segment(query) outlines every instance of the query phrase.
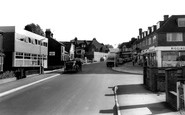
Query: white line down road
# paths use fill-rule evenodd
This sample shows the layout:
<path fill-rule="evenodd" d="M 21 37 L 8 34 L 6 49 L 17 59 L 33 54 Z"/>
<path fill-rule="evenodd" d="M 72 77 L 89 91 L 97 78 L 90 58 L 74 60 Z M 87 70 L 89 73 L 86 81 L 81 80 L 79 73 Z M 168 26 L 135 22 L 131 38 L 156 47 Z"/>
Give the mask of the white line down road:
<path fill-rule="evenodd" d="M 25 88 L 33 85 L 44 81 L 55 77 L 60 75 L 61 74 L 57 74 L 52 76 L 36 81 L 29 84 L 18 87 L 4 92 L 0 93 L 0 97 L 2 97 L 15 92 Z"/>

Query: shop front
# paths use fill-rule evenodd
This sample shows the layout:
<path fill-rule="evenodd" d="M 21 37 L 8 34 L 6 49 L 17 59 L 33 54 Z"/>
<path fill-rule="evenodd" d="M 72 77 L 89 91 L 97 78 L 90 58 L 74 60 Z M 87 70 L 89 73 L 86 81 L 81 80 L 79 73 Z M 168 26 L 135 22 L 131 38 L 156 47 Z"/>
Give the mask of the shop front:
<path fill-rule="evenodd" d="M 175 68 L 185 66 L 185 47 L 183 46 L 173 46 L 171 47 L 163 47 L 149 48 L 149 49 L 142 52 L 143 53 L 143 57 L 144 69 L 143 68 L 144 74 L 144 84 L 150 89 L 148 90 L 155 91 L 165 91 L 165 70 L 169 68 Z"/>

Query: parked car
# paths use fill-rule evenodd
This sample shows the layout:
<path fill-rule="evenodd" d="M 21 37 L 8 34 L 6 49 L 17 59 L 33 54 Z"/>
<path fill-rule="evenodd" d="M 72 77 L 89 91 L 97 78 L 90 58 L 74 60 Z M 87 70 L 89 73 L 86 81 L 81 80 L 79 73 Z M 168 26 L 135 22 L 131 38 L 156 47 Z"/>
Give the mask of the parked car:
<path fill-rule="evenodd" d="M 76 59 L 72 60 L 67 61 L 64 67 L 64 73 L 69 72 L 77 72 L 82 71 L 82 62 L 80 60 Z"/>

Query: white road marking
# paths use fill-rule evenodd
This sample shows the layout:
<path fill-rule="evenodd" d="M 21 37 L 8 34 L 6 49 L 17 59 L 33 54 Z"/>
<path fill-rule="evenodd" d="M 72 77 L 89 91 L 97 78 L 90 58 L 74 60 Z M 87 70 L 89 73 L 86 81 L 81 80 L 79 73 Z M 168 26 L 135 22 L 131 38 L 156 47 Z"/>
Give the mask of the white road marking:
<path fill-rule="evenodd" d="M 15 92 L 25 88 L 33 85 L 41 82 L 55 77 L 61 74 L 57 74 L 52 76 L 36 81 L 31 83 L 30 83 L 26 85 L 21 86 L 7 91 L 0 93 L 0 97 L 2 97 Z"/>

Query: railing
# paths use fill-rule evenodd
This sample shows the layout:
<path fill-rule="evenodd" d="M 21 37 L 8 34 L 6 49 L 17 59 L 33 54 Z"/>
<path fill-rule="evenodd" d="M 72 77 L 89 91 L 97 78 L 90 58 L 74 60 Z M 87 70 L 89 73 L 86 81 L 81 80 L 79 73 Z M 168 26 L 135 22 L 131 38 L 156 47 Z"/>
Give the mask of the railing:
<path fill-rule="evenodd" d="M 166 102 L 172 107 L 177 110 L 181 110 L 179 111 L 184 112 L 185 105 L 184 101 L 185 97 L 184 93 L 185 91 L 185 78 L 184 74 L 185 67 L 180 67 L 182 68 L 176 68 L 166 69 L 165 87 L 166 91 Z"/>
<path fill-rule="evenodd" d="M 182 80 L 178 82 L 177 83 L 177 111 L 178 109 L 181 113 L 185 114 L 185 82 L 184 84 L 185 79 Z"/>

